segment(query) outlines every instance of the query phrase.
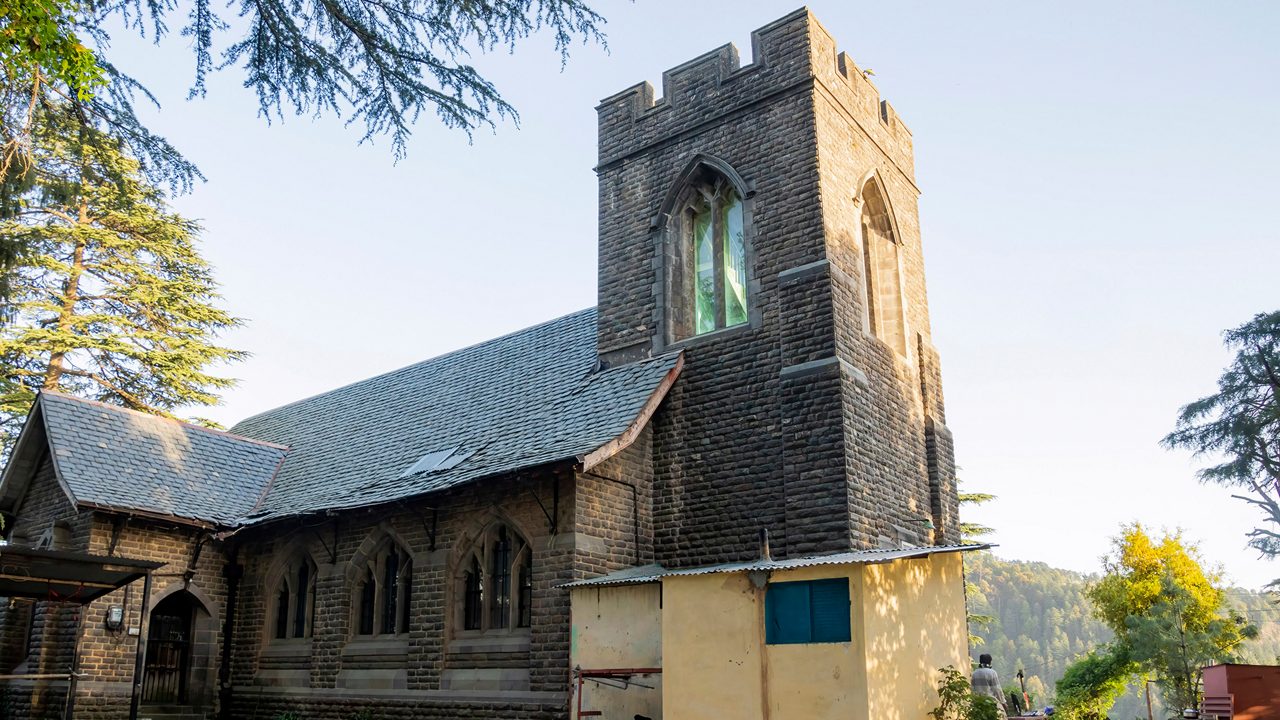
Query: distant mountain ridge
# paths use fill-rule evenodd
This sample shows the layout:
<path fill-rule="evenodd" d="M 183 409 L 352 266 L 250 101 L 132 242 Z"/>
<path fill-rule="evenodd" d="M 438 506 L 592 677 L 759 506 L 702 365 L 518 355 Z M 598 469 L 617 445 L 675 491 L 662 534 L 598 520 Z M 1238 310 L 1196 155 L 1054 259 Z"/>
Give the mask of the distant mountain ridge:
<path fill-rule="evenodd" d="M 1112 638 L 1111 631 L 1092 615 L 1092 606 L 1085 594 L 1086 587 L 1096 576 L 1055 568 L 1041 562 L 1003 560 L 986 551 L 966 555 L 969 609 L 972 614 L 993 616 L 990 626 L 970 628 L 984 642 L 970 651 L 974 657 L 983 652 L 992 653 L 995 668 L 1005 686 L 1017 685 L 1016 672 L 1023 669 L 1034 703 L 1040 708 L 1051 702 L 1054 684 L 1072 660 Z M 1272 665 L 1280 654 L 1280 607 L 1263 594 L 1243 589 L 1229 590 L 1231 602 L 1261 631 L 1258 639 L 1249 643 L 1242 654 L 1244 661 Z M 1145 698 L 1135 686 L 1112 709 L 1111 717 L 1118 720 L 1146 719 Z"/>

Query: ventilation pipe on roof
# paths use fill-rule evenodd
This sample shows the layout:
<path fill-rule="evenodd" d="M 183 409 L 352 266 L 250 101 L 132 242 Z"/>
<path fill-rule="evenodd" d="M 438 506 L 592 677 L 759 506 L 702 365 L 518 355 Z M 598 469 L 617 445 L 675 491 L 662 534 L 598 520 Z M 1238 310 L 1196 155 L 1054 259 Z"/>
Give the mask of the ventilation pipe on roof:
<path fill-rule="evenodd" d="M 772 558 L 769 540 L 769 533 L 767 528 L 761 528 L 759 532 L 760 548 L 760 560 L 764 562 L 772 562 Z M 748 572 L 748 578 L 754 587 L 758 590 L 763 589 L 767 583 L 771 573 L 766 569 L 756 569 Z"/>

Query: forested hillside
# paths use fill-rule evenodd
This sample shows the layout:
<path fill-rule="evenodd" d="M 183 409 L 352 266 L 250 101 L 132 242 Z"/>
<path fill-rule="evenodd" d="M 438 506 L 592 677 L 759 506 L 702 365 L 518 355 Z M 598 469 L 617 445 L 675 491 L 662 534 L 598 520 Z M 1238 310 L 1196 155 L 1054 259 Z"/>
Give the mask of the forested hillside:
<path fill-rule="evenodd" d="M 1092 607 L 1084 592 L 1090 576 L 1051 567 L 1043 563 L 1002 560 L 986 552 L 967 554 L 966 567 L 970 588 L 968 597 L 971 614 L 992 616 L 993 620 L 987 627 L 975 626 L 970 630 L 984 640 L 972 653 L 988 652 L 993 655 L 995 668 L 1007 687 L 1016 684 L 1016 671 L 1023 669 L 1033 701 L 1040 707 L 1051 702 L 1054 683 L 1074 658 L 1111 639 L 1110 631 L 1092 616 Z M 1230 590 L 1231 600 L 1260 631 L 1260 638 L 1245 645 L 1244 662 L 1274 663 L 1280 654 L 1280 607 L 1261 594 L 1239 589 Z M 1146 719 L 1145 699 L 1134 686 L 1117 704 L 1110 715 L 1118 720 Z"/>

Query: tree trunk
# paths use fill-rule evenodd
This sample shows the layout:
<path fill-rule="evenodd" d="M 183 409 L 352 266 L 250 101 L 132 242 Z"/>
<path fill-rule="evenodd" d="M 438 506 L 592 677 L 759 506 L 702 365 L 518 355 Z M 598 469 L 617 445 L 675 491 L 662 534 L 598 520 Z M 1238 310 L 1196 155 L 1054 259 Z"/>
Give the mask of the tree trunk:
<path fill-rule="evenodd" d="M 84 270 L 84 259 L 86 244 L 84 238 L 78 238 L 74 247 L 70 271 L 64 285 L 64 291 L 62 307 L 58 315 L 56 326 L 61 333 L 69 333 L 69 326 L 75 315 L 75 309 L 79 294 L 79 283 Z M 58 390 L 67 355 L 64 350 L 57 350 L 51 353 L 42 388 L 46 390 Z M 80 225 L 89 223 L 87 202 L 82 200 L 77 221 Z"/>

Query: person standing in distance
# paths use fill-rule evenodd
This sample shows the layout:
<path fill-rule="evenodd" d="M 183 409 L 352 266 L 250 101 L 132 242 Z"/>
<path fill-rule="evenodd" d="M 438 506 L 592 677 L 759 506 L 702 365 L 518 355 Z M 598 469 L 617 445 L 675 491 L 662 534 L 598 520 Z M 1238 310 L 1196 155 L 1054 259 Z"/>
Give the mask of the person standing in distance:
<path fill-rule="evenodd" d="M 1007 717 L 1002 690 L 996 671 L 991 667 L 992 659 L 990 654 L 984 653 L 979 656 L 979 667 L 974 670 L 971 679 L 971 686 L 974 694 L 990 697 L 994 700 L 1002 717 Z"/>

